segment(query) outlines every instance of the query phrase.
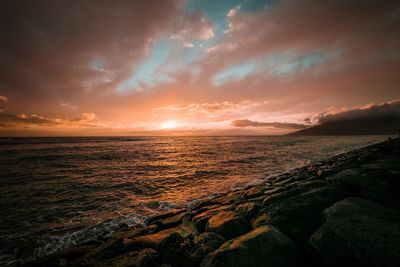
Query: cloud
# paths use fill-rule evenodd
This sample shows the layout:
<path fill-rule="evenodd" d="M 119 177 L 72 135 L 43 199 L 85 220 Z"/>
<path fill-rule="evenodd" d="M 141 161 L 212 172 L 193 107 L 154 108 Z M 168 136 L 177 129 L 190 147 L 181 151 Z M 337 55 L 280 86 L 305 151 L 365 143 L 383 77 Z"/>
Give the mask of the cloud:
<path fill-rule="evenodd" d="M 319 124 L 333 122 L 337 121 L 356 120 L 370 119 L 389 118 L 400 118 L 400 100 L 394 100 L 385 103 L 377 104 L 371 104 L 361 107 L 355 108 L 341 112 L 333 113 L 328 111 L 320 114 L 315 117 L 314 121 Z"/>
<path fill-rule="evenodd" d="M 243 101 L 233 102 L 228 101 L 209 103 L 196 103 L 177 105 L 172 105 L 160 108 L 161 110 L 182 111 L 193 115 L 198 114 L 221 115 L 225 115 L 246 114 L 256 109 L 267 105 L 269 101 L 259 101 L 241 100 Z"/>
<path fill-rule="evenodd" d="M 204 38 L 210 36 L 210 23 L 203 21 L 201 15 L 187 15 L 184 10 L 185 0 L 159 0 L 156 4 L 143 0 L 100 1 L 90 0 L 83 2 L 76 0 L 66 2 L 58 1 L 39 0 L 35 3 L 18 0 L 14 1 L 0 1 L 0 72 L 1 90 L 14 100 L 22 102 L 25 106 L 29 105 L 32 109 L 39 108 L 45 104 L 62 100 L 73 102 L 81 97 L 93 100 L 115 90 L 119 83 L 131 75 L 133 69 L 141 62 L 156 39 L 177 32 L 186 31 L 185 38 Z M 32 101 L 23 100 L 28 92 Z M 89 88 L 94 91 L 87 95 Z"/>
<path fill-rule="evenodd" d="M 379 62 L 388 62 L 400 59 L 397 47 L 400 41 L 399 29 L 400 21 L 400 5 L 398 1 L 390 0 L 383 3 L 370 0 L 364 1 L 362 5 L 356 0 L 342 1 L 329 0 L 325 1 L 311 0 L 298 1 L 294 0 L 281 0 L 272 6 L 258 12 L 239 12 L 234 16 L 229 17 L 229 27 L 223 41 L 210 50 L 215 66 L 214 71 L 224 71 L 250 60 L 273 57 L 287 51 L 296 53 L 295 57 L 288 61 L 276 62 L 275 66 L 269 66 L 267 61 L 258 63 L 251 73 L 265 78 L 265 73 L 272 73 L 272 78 L 279 75 L 284 81 L 294 76 L 299 79 L 304 80 L 304 75 L 311 70 L 316 74 L 328 74 L 356 69 Z M 231 79 L 236 83 L 245 82 L 253 78 L 249 75 L 240 74 L 237 79 Z M 235 49 L 217 49 L 233 43 L 236 45 L 230 47 Z M 309 63 L 317 68 L 311 69 Z M 264 70 L 259 69 L 264 66 Z"/>
<path fill-rule="evenodd" d="M 309 127 L 306 125 L 293 123 L 277 122 L 263 122 L 253 121 L 245 119 L 246 120 L 235 120 L 231 122 L 231 125 L 235 127 L 241 127 L 239 128 L 248 127 L 270 127 L 282 129 L 303 129 Z"/>
<path fill-rule="evenodd" d="M 225 83 L 233 81 L 240 81 L 257 74 L 261 74 L 266 77 L 282 77 L 300 74 L 304 75 L 307 74 L 317 74 L 322 72 L 320 68 L 316 72 L 316 68 L 328 61 L 333 62 L 337 61 L 341 55 L 340 50 L 326 51 L 322 50 L 318 50 L 304 54 L 293 51 L 285 51 L 278 53 L 269 54 L 249 59 L 245 62 L 233 65 L 216 73 L 211 79 L 214 86 L 219 86 Z M 216 49 L 219 47 L 214 47 L 210 49 Z"/>
<path fill-rule="evenodd" d="M 185 42 L 183 43 L 183 47 L 188 48 L 193 48 L 194 47 L 193 43 Z"/>
<path fill-rule="evenodd" d="M 0 101 L 8 101 L 8 98 L 4 96 L 1 96 L 0 94 Z"/>
<path fill-rule="evenodd" d="M 228 18 L 232 18 L 235 17 L 240 8 L 240 5 L 238 5 L 234 8 L 229 10 L 228 14 L 227 15 Z"/>
<path fill-rule="evenodd" d="M 96 114 L 92 113 L 82 113 L 80 117 L 76 118 L 59 118 L 47 117 L 34 114 L 20 114 L 4 113 L 0 113 L 0 127 L 7 128 L 24 128 L 36 126 L 76 126 L 93 127 L 97 127 L 101 125 L 95 122 Z"/>
<path fill-rule="evenodd" d="M 197 12 L 192 14 L 188 16 L 181 16 L 178 20 L 174 22 L 174 26 L 175 30 L 173 34 L 171 35 L 171 39 L 179 40 L 183 41 L 188 42 L 195 40 L 208 40 L 214 36 L 214 28 L 212 23 L 208 20 L 204 18 L 202 14 Z"/>

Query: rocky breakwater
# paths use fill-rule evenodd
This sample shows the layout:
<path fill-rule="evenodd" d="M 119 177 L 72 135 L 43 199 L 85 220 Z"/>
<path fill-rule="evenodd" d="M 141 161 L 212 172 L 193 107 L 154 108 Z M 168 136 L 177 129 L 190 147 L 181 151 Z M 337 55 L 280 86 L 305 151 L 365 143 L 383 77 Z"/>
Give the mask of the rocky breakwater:
<path fill-rule="evenodd" d="M 400 266 L 400 139 L 395 139 L 337 156 L 328 160 L 322 161 L 267 180 L 261 184 L 242 189 L 198 203 L 189 209 L 179 209 L 147 219 L 146 226 L 135 226 L 116 232 L 103 240 L 89 243 L 26 264 L 30 266 L 198 266 L 206 267 L 221 266 Z"/>

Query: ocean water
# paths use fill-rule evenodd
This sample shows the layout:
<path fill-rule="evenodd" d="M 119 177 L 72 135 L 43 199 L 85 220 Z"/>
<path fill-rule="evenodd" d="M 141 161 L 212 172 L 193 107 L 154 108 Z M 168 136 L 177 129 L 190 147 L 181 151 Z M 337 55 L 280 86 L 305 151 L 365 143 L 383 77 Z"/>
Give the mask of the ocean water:
<path fill-rule="evenodd" d="M 149 137 L 55 138 L 0 138 L 0 265 L 12 265 L 30 258 L 44 255 L 77 244 L 100 238 L 125 225 L 142 224 L 148 216 L 177 207 L 184 207 L 202 199 L 259 181 L 304 165 L 313 161 L 320 160 L 370 144 L 385 140 L 384 136 L 306 137 L 272 137 L 264 136 L 248 137 Z"/>

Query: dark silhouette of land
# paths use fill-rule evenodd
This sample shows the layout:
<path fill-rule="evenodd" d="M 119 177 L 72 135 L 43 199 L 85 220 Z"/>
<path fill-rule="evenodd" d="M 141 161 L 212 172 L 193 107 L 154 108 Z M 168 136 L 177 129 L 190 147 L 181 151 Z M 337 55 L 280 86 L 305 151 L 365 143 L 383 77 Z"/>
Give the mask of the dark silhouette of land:
<path fill-rule="evenodd" d="M 382 135 L 397 134 L 400 128 L 400 117 L 396 116 L 387 116 L 383 117 L 379 117 L 370 119 L 351 119 L 335 121 L 328 122 L 297 131 L 287 135 L 294 136 L 299 136 L 322 135 Z"/>

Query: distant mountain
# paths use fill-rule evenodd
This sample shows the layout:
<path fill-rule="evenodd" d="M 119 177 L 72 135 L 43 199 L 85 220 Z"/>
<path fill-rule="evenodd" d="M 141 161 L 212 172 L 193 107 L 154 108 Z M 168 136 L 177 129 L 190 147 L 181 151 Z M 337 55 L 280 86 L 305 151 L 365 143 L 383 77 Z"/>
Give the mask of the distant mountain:
<path fill-rule="evenodd" d="M 288 134 L 292 136 L 299 136 L 322 135 L 384 135 L 397 134 L 400 130 L 400 117 L 396 116 L 386 116 L 379 118 L 380 117 L 369 119 L 364 118 L 362 119 L 350 119 L 327 122 Z"/>

